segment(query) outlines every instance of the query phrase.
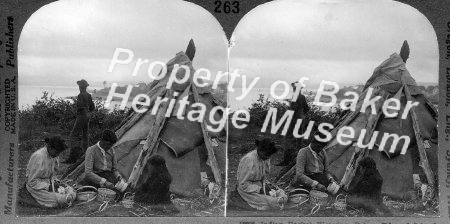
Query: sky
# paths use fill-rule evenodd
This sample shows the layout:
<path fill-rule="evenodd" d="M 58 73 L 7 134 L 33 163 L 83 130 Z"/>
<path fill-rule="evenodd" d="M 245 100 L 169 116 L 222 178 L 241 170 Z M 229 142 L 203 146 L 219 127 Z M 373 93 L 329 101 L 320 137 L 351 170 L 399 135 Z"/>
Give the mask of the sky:
<path fill-rule="evenodd" d="M 417 82 L 438 82 L 438 46 L 435 33 L 429 21 L 418 11 L 410 6 L 397 2 L 385 0 L 368 1 L 350 0 L 341 1 L 331 0 L 281 0 L 267 3 L 258 7 L 251 11 L 240 21 L 233 34 L 233 45 L 230 55 L 230 71 L 239 68 L 241 74 L 247 75 L 249 80 L 255 77 L 262 77 L 255 87 L 268 87 L 277 80 L 282 80 L 290 83 L 297 80 L 302 76 L 311 78 L 306 84 L 306 88 L 317 88 L 320 81 L 325 80 L 333 81 L 343 86 L 351 84 L 364 84 L 371 75 L 375 67 L 388 58 L 394 52 L 399 52 L 404 40 L 408 41 L 410 48 L 410 57 L 405 65 Z"/>
<path fill-rule="evenodd" d="M 156 61 L 166 62 L 172 58 L 180 51 L 184 51 L 191 37 L 193 38 L 197 49 L 193 64 L 195 68 L 202 67 L 210 69 L 213 74 L 227 69 L 227 42 L 224 32 L 214 17 L 201 7 L 184 1 L 152 0 L 137 0 L 133 1 L 117 0 L 61 0 L 47 5 L 36 11 L 26 23 L 19 40 L 19 78 L 21 84 L 53 86 L 76 86 L 76 81 L 82 78 L 87 79 L 91 86 L 102 86 L 103 80 L 108 83 L 117 82 L 121 84 L 134 84 L 142 81 L 150 82 L 147 71 L 148 66 L 142 66 L 139 73 L 136 77 L 131 77 L 133 69 L 138 58 L 147 59 L 151 62 Z M 112 73 L 107 72 L 112 57 L 116 48 L 125 48 L 133 51 L 135 58 L 127 65 L 117 65 Z"/>
<path fill-rule="evenodd" d="M 398 52 L 404 40 L 408 40 L 412 52 L 406 66 L 417 82 L 438 82 L 438 47 L 435 33 L 427 19 L 415 9 L 401 3 L 388 0 L 363 1 L 359 0 L 278 0 L 259 6 L 251 11 L 240 21 L 233 34 L 233 42 L 229 62 L 231 71 L 238 68 L 240 74 L 246 74 L 248 79 L 262 77 L 255 87 L 266 88 L 278 79 L 291 82 L 303 76 L 311 78 L 307 87 L 313 88 L 321 80 L 335 81 L 341 84 L 363 84 L 372 75 L 373 69 L 393 53 Z M 19 40 L 19 77 L 21 85 L 72 86 L 81 78 L 87 79 L 92 86 L 101 86 L 104 80 L 108 83 L 131 84 L 150 81 L 145 65 L 141 68 L 137 77 L 131 77 L 137 58 L 166 62 L 180 51 L 184 51 L 190 38 L 194 38 L 197 47 L 194 68 L 208 68 L 213 74 L 227 70 L 227 40 L 220 25 L 211 14 L 199 6 L 179 0 L 136 0 L 131 2 L 123 0 L 61 0 L 47 5 L 35 12 L 25 25 Z M 116 47 L 133 50 L 134 58 L 129 65 L 117 65 L 112 73 L 106 72 Z M 238 80 L 235 87 L 242 85 Z"/>

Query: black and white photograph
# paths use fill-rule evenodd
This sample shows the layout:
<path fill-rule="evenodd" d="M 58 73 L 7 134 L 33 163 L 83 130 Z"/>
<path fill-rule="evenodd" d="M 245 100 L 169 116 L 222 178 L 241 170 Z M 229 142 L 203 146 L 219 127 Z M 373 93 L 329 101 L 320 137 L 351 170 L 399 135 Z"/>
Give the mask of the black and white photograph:
<path fill-rule="evenodd" d="M 450 224 L 450 0 L 431 1 L 403 0 L 65 0 L 4 0 L 0 5 L 0 223 L 228 223 L 251 224 Z"/>
<path fill-rule="evenodd" d="M 438 49 L 435 32 L 428 20 L 415 9 L 402 3 L 387 1 L 300 1 L 281 0 L 261 5 L 250 12 L 240 21 L 232 36 L 233 45 L 230 51 L 230 71 L 238 69 L 242 76 L 246 75 L 247 81 L 234 93 L 230 92 L 229 101 L 233 113 L 249 118 L 248 127 L 229 126 L 228 173 L 228 191 L 227 216 L 303 216 L 344 217 L 391 216 L 434 217 L 439 216 L 437 169 L 438 65 Z"/>
<path fill-rule="evenodd" d="M 138 1 L 130 2 L 97 0 L 93 1 L 61 0 L 44 6 L 34 13 L 24 26 L 19 43 L 19 106 L 20 128 L 19 137 L 20 149 L 19 176 L 17 212 L 19 216 L 131 216 L 136 217 L 159 216 L 224 216 L 226 130 L 223 110 L 226 106 L 226 77 L 221 80 L 212 88 L 217 72 L 226 71 L 227 49 L 226 39 L 219 25 L 212 16 L 194 4 L 181 1 Z M 193 80 L 196 67 L 209 69 L 210 77 L 204 81 Z"/>

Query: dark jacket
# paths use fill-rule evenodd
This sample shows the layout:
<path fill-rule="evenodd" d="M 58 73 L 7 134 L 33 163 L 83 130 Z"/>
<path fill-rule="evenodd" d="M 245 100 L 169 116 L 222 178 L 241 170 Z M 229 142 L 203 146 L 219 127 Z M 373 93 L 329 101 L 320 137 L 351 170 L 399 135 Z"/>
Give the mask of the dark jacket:
<path fill-rule="evenodd" d="M 304 118 L 305 115 L 309 110 L 310 109 L 307 103 L 306 98 L 305 96 L 300 93 L 297 98 L 295 102 L 291 102 L 290 109 L 294 111 L 294 114 L 295 118 Z"/>
<path fill-rule="evenodd" d="M 93 111 L 95 108 L 92 98 L 90 94 L 86 92 L 81 92 L 77 97 L 77 102 L 76 104 L 77 108 L 77 112 L 80 113 L 84 111 Z"/>

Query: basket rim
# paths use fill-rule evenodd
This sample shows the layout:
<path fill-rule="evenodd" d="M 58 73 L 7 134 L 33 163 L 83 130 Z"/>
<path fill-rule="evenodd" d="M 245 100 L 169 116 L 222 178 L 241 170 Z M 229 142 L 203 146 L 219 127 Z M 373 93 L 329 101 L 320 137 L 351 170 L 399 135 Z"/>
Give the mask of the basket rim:
<path fill-rule="evenodd" d="M 83 186 L 77 189 L 76 192 L 79 193 L 86 192 L 84 191 L 80 192 L 81 190 L 90 189 L 96 192 L 98 192 L 98 189 L 96 187 L 87 185 L 88 186 Z"/>
<path fill-rule="evenodd" d="M 77 193 L 77 195 L 92 194 L 98 194 L 98 192 L 92 191 L 83 191 L 85 192 L 81 192 Z"/>

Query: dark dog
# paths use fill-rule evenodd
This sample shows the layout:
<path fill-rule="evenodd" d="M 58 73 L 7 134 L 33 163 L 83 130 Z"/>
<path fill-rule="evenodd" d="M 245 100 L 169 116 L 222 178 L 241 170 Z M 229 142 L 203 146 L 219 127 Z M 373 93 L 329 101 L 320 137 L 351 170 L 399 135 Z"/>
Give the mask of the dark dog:
<path fill-rule="evenodd" d="M 135 197 L 135 201 L 144 203 L 149 204 L 153 204 L 170 203 L 170 186 L 172 178 L 166 166 L 165 161 L 163 157 L 158 155 L 154 155 L 148 161 L 147 165 L 152 167 L 145 167 L 150 169 L 151 174 L 145 182 L 140 188 L 136 190 Z"/>
<path fill-rule="evenodd" d="M 366 157 L 360 161 L 355 177 L 356 184 L 350 191 L 350 196 L 347 202 L 352 206 L 358 208 L 362 208 L 371 215 L 382 216 L 390 216 L 392 215 L 390 211 L 383 203 L 381 192 L 382 185 L 383 183 L 383 179 L 376 167 L 376 163 L 371 157 Z"/>

